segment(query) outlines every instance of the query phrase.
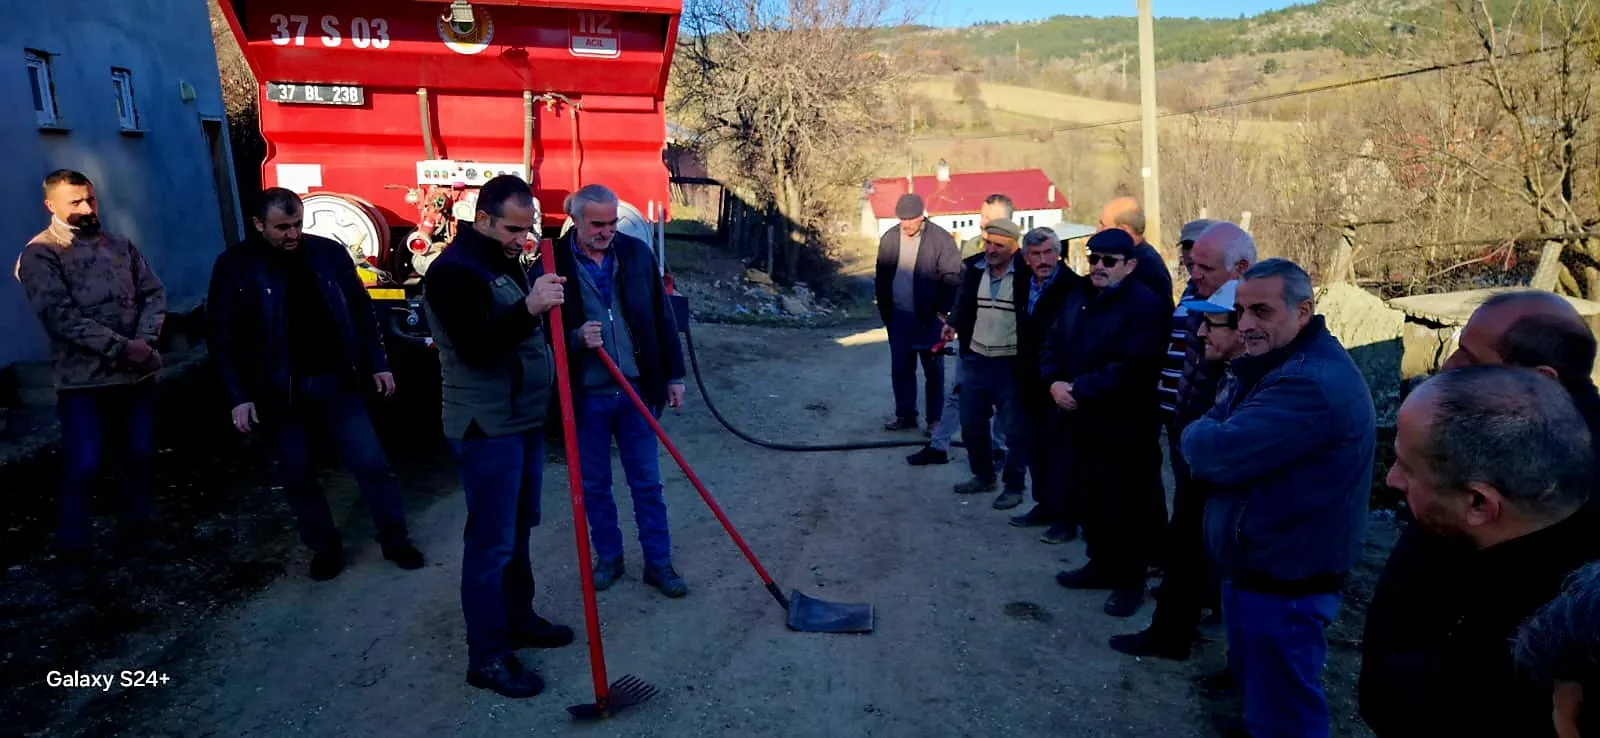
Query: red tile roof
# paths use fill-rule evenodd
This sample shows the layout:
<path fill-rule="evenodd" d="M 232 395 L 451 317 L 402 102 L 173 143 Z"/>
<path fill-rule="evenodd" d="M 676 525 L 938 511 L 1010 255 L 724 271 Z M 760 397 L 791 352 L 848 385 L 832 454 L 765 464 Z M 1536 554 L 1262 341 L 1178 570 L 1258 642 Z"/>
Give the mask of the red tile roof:
<path fill-rule="evenodd" d="M 948 182 L 941 183 L 932 175 L 914 177 L 914 191 L 923 197 L 929 216 L 976 213 L 990 194 L 1000 193 L 1011 197 L 1017 211 L 1068 208 L 1064 193 L 1056 190 L 1054 203 L 1049 199 L 1052 183 L 1041 169 L 1026 169 L 1021 170 L 963 173 L 951 173 Z M 873 179 L 869 201 L 876 218 L 894 218 L 894 206 L 899 197 L 908 191 L 906 177 Z"/>

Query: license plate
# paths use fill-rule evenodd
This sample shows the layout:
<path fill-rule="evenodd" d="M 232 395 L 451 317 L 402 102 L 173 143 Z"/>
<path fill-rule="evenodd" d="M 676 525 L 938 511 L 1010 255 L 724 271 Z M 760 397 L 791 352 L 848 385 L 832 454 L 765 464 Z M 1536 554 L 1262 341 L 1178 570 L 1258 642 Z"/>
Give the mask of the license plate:
<path fill-rule="evenodd" d="M 268 82 L 267 87 L 267 100 L 274 103 L 349 106 L 361 106 L 365 104 L 365 92 L 362 86 L 349 85 L 309 84 Z"/>
<path fill-rule="evenodd" d="M 386 288 L 374 288 L 369 290 L 369 296 L 375 300 L 404 300 L 406 296 L 404 289 Z"/>

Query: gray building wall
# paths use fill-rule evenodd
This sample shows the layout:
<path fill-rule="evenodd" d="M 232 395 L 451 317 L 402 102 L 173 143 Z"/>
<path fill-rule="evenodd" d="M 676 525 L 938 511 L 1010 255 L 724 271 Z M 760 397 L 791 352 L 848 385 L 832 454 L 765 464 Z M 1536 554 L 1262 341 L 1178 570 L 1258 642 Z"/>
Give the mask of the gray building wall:
<path fill-rule="evenodd" d="M 54 0 L 28 3 L 0 0 L 8 19 L 0 25 L 0 129 L 0 203 L 11 216 L 0 220 L 0 355 L 0 366 L 47 359 L 45 336 L 14 277 L 14 267 L 21 248 L 50 222 L 39 185 L 46 174 L 59 167 L 81 170 L 95 183 L 104 228 L 131 238 L 166 285 L 171 311 L 189 311 L 203 302 L 213 259 L 241 231 L 216 57 L 206 0 Z M 60 128 L 41 127 L 36 116 L 25 54 L 30 51 L 47 53 Z M 122 131 L 111 69 L 129 70 L 137 118 L 137 131 Z"/>

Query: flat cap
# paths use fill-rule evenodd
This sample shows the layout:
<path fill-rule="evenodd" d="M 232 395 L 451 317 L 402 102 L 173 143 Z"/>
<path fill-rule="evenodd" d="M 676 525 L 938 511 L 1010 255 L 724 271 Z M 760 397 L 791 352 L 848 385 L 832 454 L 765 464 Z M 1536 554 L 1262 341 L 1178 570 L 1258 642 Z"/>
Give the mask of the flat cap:
<path fill-rule="evenodd" d="M 1120 229 L 1112 228 L 1101 231 L 1090 238 L 1086 245 L 1087 251 L 1097 253 L 1126 256 L 1132 256 L 1136 245 L 1131 236 Z"/>
<path fill-rule="evenodd" d="M 999 236 L 1009 239 L 1014 242 L 1019 241 L 1022 235 L 1020 227 L 1009 218 L 998 218 L 989 222 L 983 229 L 985 234 Z"/>
<path fill-rule="evenodd" d="M 1179 241 L 1192 243 L 1196 241 L 1205 230 L 1212 226 L 1222 222 L 1214 219 L 1197 219 L 1184 224 L 1181 230 Z"/>
<path fill-rule="evenodd" d="M 925 213 L 925 202 L 918 194 L 908 193 L 900 196 L 895 207 L 895 214 L 898 219 L 908 220 L 920 217 Z"/>

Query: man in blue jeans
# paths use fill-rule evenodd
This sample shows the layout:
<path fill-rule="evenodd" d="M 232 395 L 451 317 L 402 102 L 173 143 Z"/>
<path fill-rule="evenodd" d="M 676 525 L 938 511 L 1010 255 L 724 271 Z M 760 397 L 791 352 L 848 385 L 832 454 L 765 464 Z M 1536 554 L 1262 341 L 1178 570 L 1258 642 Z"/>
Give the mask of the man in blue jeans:
<path fill-rule="evenodd" d="M 373 429 L 363 393 L 369 389 L 386 396 L 395 390 L 372 305 L 347 250 L 340 243 L 303 232 L 304 206 L 291 190 L 270 187 L 259 195 L 252 216 L 254 233 L 216 258 L 207 301 L 208 347 L 231 403 L 233 427 L 241 433 L 250 433 L 258 424 L 273 443 L 286 496 L 295 517 L 302 543 L 313 552 L 308 575 L 319 582 L 334 578 L 344 567 L 342 539 L 320 485 L 311 453 L 313 429 L 326 430 L 344 464 L 352 471 L 375 525 L 383 556 L 408 571 L 422 568 L 422 555 L 409 541 L 400 487 Z"/>
<path fill-rule="evenodd" d="M 612 488 L 611 444 L 614 439 L 631 494 L 644 562 L 643 581 L 672 599 L 684 596 L 688 587 L 672 566 L 669 527 L 659 468 L 658 443 L 651 427 L 593 350 L 604 348 L 654 414 L 659 415 L 663 406 L 680 409 L 685 395 L 683 357 L 673 314 L 665 295 L 656 259 L 646 243 L 617 231 L 618 197 L 604 185 L 590 184 L 568 197 L 565 208 L 574 225 L 555 247 L 557 272 L 565 278 L 564 312 L 571 324 L 569 362 L 573 379 L 579 450 L 586 508 L 596 560 L 593 584 L 598 591 L 611 587 L 625 572 L 621 533 Z"/>
<path fill-rule="evenodd" d="M 549 274 L 532 281 L 520 258 L 541 217 L 528 183 L 510 174 L 490 179 L 479 191 L 472 227 L 463 227 L 425 276 L 425 309 L 441 356 L 443 430 L 459 461 L 468 517 L 464 532 L 461 595 L 468 647 L 468 684 L 514 698 L 532 697 L 544 689 L 544 679 L 517 659 L 515 649 L 561 647 L 574 641 L 573 629 L 538 617 L 532 606 L 535 590 L 529 547 L 531 528 L 539 523 L 545 428 L 555 374 L 544 315 L 563 302 L 562 278 Z"/>
<path fill-rule="evenodd" d="M 128 239 L 101 230 L 94 187 L 84 174 L 58 169 L 43 181 L 44 205 L 52 216 L 50 225 L 23 248 L 14 272 L 48 337 L 53 361 L 64 457 L 58 538 L 62 566 L 61 582 L 70 588 L 82 585 L 88 576 L 91 489 L 106 456 L 120 457 L 118 542 L 125 556 L 153 550 L 149 529 L 157 391 L 155 377 L 163 362 L 155 347 L 167 309 L 164 287 L 140 252 Z"/>
<path fill-rule="evenodd" d="M 1229 670 L 1243 685 L 1245 722 L 1250 735 L 1316 738 L 1330 735 L 1329 713 L 1320 680 L 1327 653 L 1326 631 L 1337 613 L 1343 583 L 1361 553 L 1376 443 L 1375 412 L 1368 385 L 1351 358 L 1315 312 L 1310 276 L 1293 262 L 1269 258 L 1245 271 L 1234 298 L 1246 354 L 1229 363 L 1233 378 L 1211 410 L 1182 431 L 1182 452 L 1195 479 L 1210 486 L 1204 514 L 1205 541 L 1222 574 L 1222 604 L 1228 638 Z"/>

